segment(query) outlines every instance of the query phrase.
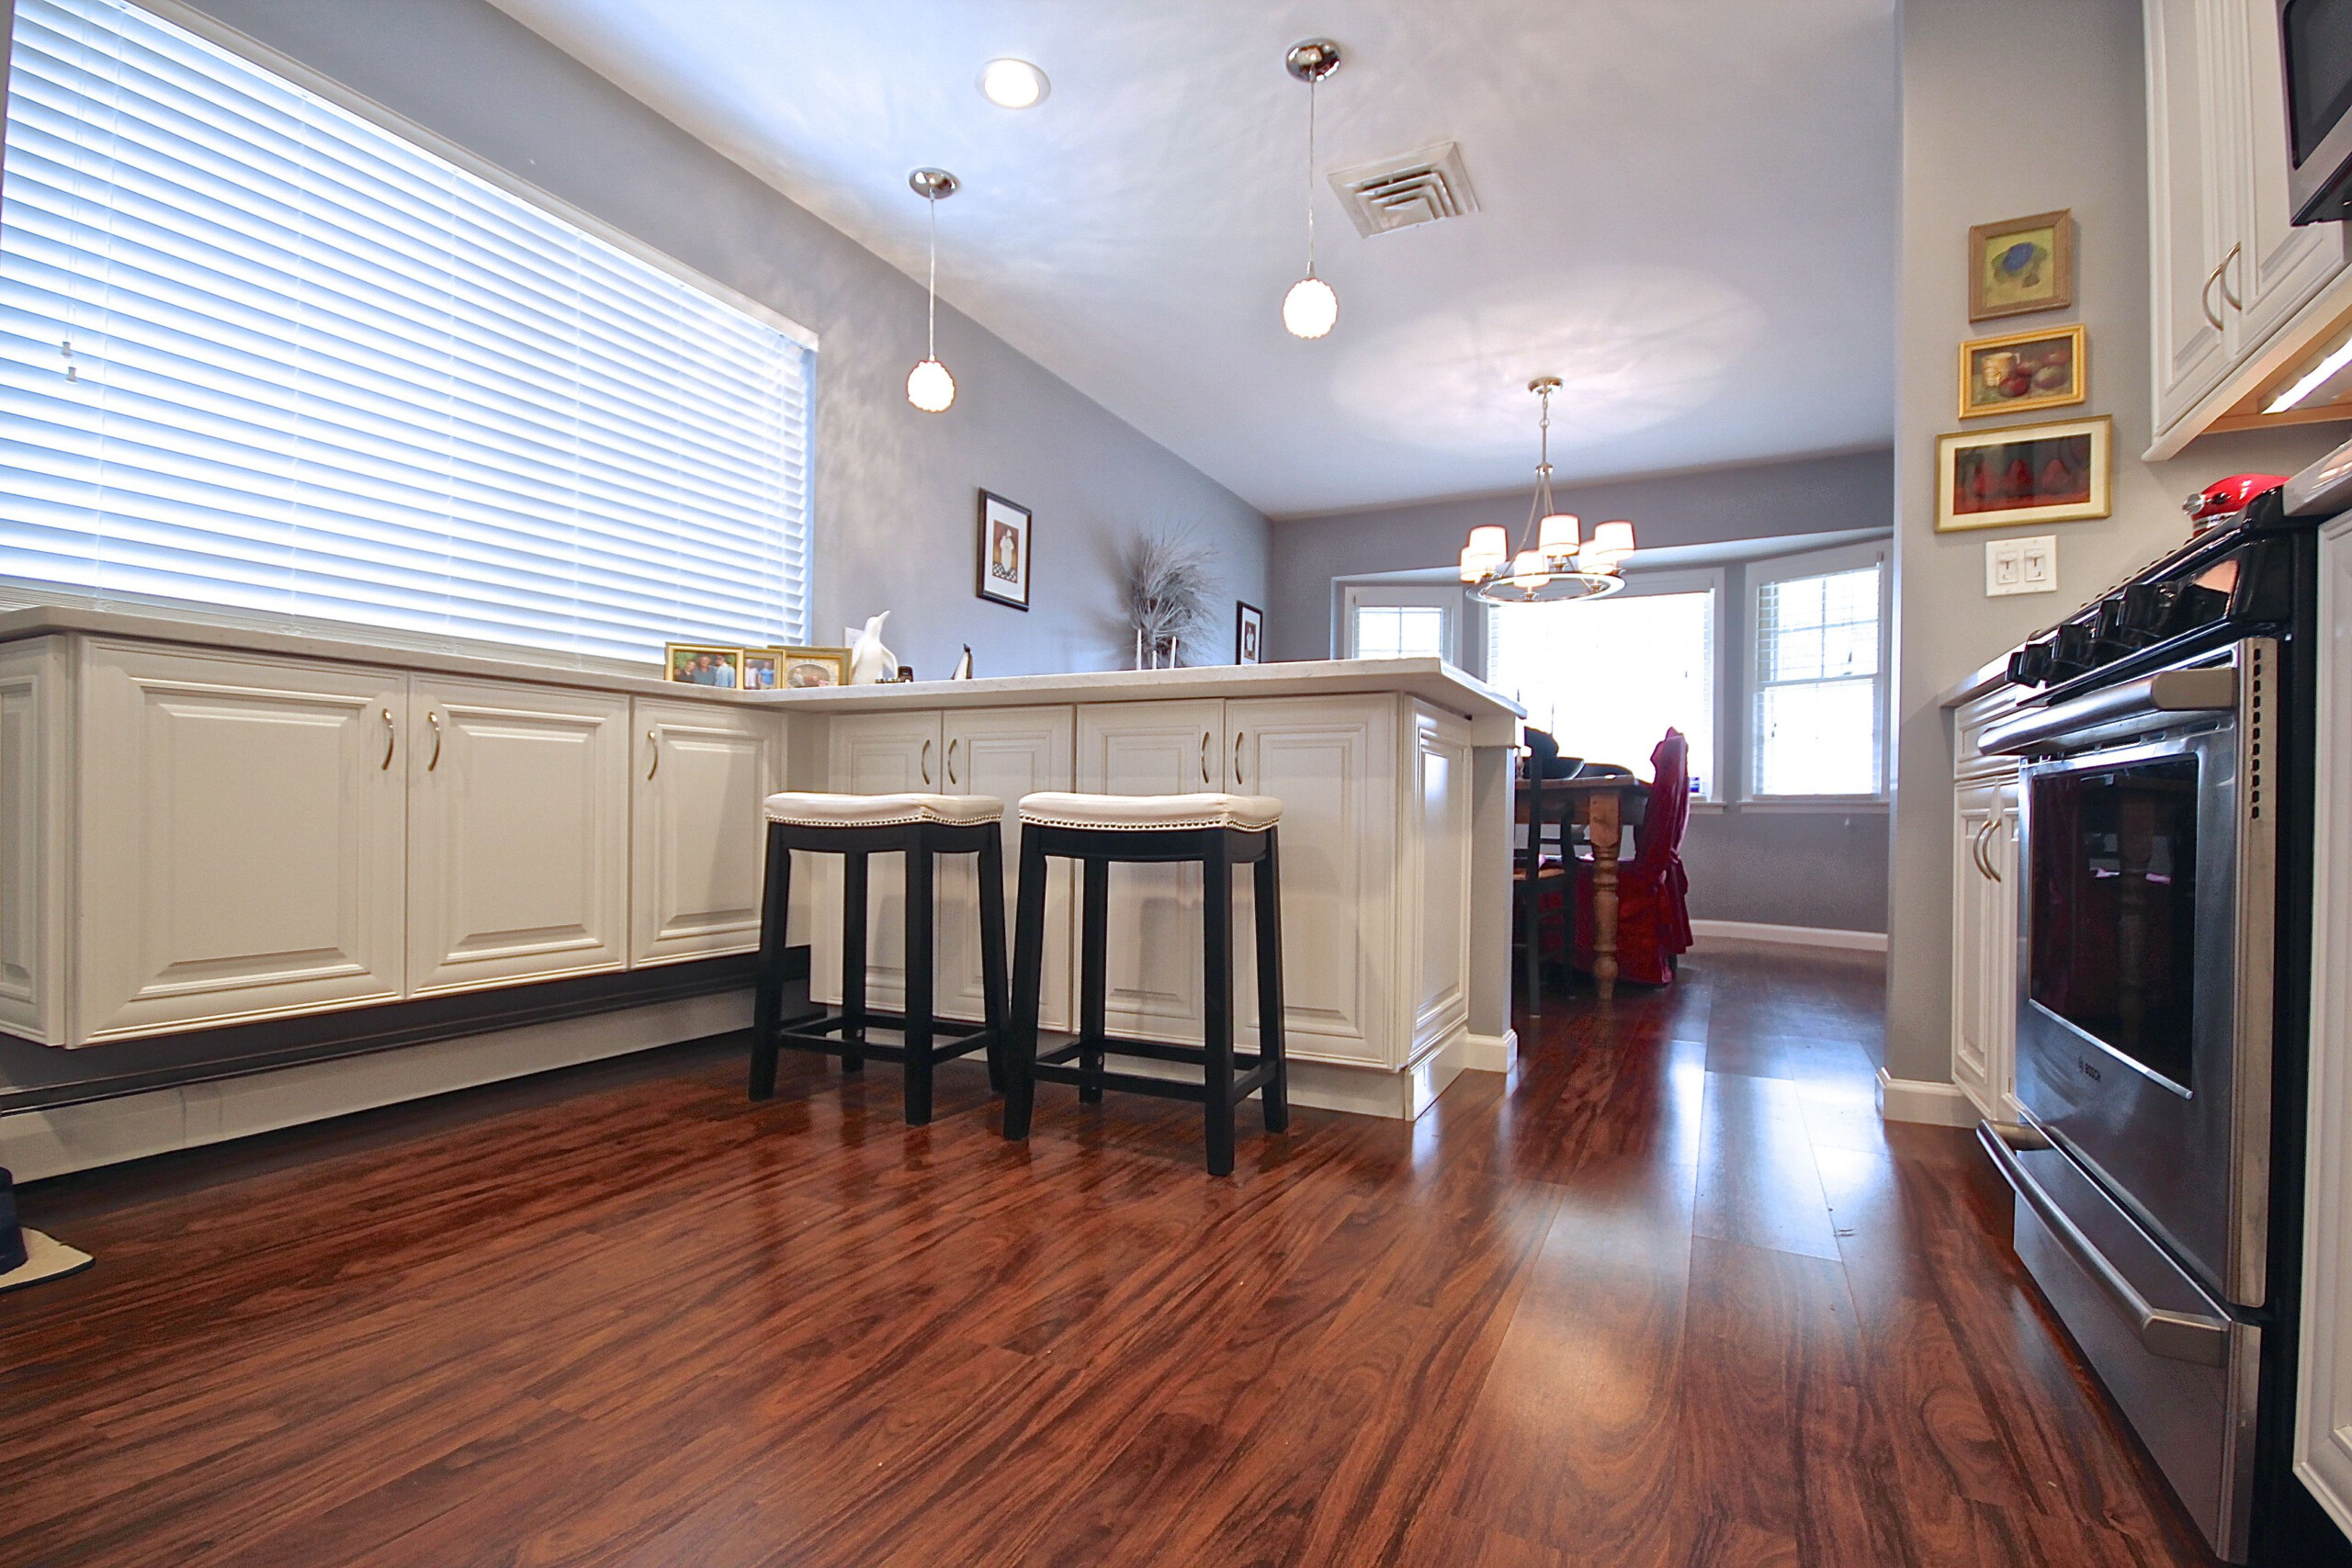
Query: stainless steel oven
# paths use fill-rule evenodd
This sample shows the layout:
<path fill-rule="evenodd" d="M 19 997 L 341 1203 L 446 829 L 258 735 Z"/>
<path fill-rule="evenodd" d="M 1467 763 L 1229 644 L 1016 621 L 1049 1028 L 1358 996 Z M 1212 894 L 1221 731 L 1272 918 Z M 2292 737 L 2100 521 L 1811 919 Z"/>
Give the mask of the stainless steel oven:
<path fill-rule="evenodd" d="M 2019 1190 L 2018 1252 L 2222 1555 L 2245 1555 L 2262 1313 L 2268 1300 L 2276 812 L 2267 784 L 2278 643 L 2257 636 L 2024 715 L 1986 737 L 1990 744 L 2022 757 L 2017 1096 L 2028 1121 L 1987 1145 Z"/>

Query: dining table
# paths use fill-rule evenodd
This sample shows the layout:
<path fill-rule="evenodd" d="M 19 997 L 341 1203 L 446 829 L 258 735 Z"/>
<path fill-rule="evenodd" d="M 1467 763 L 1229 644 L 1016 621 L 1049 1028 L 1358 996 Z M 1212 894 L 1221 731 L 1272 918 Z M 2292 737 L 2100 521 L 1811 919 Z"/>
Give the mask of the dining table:
<path fill-rule="evenodd" d="M 1624 828 L 1638 828 L 1645 814 L 1650 784 L 1629 775 L 1544 779 L 1536 785 L 1522 778 L 1518 784 L 1516 820 L 1528 830 L 1534 855 L 1540 858 L 1544 829 L 1556 825 L 1562 829 L 1562 860 L 1574 861 L 1568 830 L 1583 826 L 1593 853 L 1590 863 L 1574 868 L 1592 877 L 1594 924 L 1593 974 L 1598 996 L 1604 1003 L 1611 998 L 1618 976 L 1620 852 Z M 1529 1011 L 1540 1014 L 1540 997 L 1528 998 Z M 1568 918 L 1573 932 L 1574 896 L 1571 890 Z"/>

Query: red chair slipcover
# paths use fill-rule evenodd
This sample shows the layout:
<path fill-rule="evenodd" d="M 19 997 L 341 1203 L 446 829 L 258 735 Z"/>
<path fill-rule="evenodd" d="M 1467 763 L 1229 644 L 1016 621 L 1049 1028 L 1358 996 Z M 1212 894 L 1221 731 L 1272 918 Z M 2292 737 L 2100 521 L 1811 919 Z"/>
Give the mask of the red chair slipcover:
<path fill-rule="evenodd" d="M 1671 982 L 1671 961 L 1693 944 L 1687 909 L 1688 879 L 1679 852 L 1689 813 L 1688 739 L 1670 728 L 1651 755 L 1653 776 L 1635 857 L 1620 863 L 1617 956 L 1621 979 L 1657 986 Z M 1587 863 L 1576 879 L 1575 963 L 1579 969 L 1590 971 L 1594 958 L 1593 882 Z"/>

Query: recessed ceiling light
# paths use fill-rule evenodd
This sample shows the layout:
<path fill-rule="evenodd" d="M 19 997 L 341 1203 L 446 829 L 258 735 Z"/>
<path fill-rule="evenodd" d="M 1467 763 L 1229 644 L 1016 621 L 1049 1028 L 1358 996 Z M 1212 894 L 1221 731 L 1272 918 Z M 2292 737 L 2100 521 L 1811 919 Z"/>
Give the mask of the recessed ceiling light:
<path fill-rule="evenodd" d="M 1016 58 L 1003 58 L 989 62 L 981 74 L 979 85 L 984 96 L 1000 107 L 1012 109 L 1027 108 L 1045 99 L 1051 88 L 1046 73 L 1035 64 Z"/>

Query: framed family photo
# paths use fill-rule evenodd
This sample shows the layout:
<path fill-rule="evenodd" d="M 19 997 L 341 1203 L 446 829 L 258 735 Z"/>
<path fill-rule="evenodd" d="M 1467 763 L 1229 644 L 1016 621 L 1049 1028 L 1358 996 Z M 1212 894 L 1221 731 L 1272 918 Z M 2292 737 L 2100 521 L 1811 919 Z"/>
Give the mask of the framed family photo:
<path fill-rule="evenodd" d="M 1237 600 L 1236 649 L 1236 663 L 1241 665 L 1257 665 L 1262 662 L 1262 612 L 1259 607 Z"/>
<path fill-rule="evenodd" d="M 748 691 L 770 691 L 777 689 L 779 684 L 779 658 L 776 650 L 769 649 L 746 649 L 741 650 L 741 688 Z"/>
<path fill-rule="evenodd" d="M 665 646 L 664 678 L 670 682 L 737 689 L 742 684 L 742 650 L 738 648 L 672 643 Z"/>
<path fill-rule="evenodd" d="M 1937 532 L 1944 532 L 2101 518 L 2110 514 L 2112 420 L 2103 417 L 1946 434 L 1939 438 Z"/>
<path fill-rule="evenodd" d="M 782 690 L 809 690 L 847 684 L 850 650 L 844 648 L 787 647 L 763 650 L 776 660 L 775 688 Z"/>
<path fill-rule="evenodd" d="M 1030 608 L 1031 511 L 982 489 L 978 495 L 978 597 L 1024 611 Z"/>
<path fill-rule="evenodd" d="M 1969 239 L 1969 320 L 1974 321 L 2069 307 L 2073 302 L 2073 220 L 2068 209 L 1971 228 Z"/>
<path fill-rule="evenodd" d="M 2080 404 L 2086 400 L 2086 330 L 2080 324 L 1966 342 L 1961 346 L 1959 417 L 1964 419 Z"/>

